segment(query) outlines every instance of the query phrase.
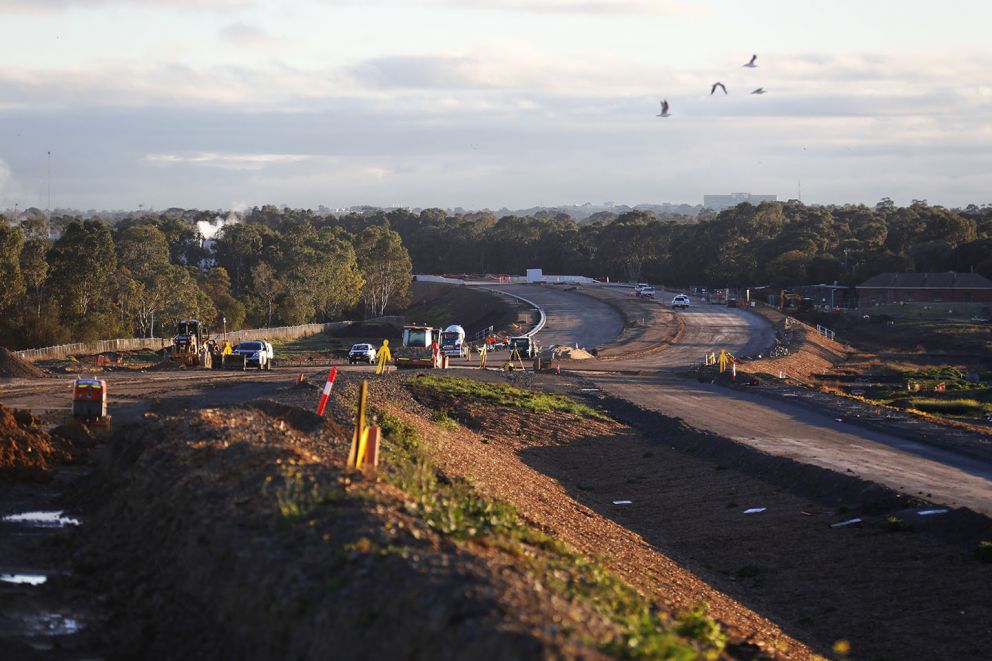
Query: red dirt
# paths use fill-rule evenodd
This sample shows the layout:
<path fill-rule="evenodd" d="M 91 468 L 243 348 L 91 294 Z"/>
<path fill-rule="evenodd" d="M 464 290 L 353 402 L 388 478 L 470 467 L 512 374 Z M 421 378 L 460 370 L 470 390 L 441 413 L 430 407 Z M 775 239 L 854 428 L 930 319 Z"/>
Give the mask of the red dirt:
<path fill-rule="evenodd" d="M 38 368 L 28 361 L 20 358 L 4 347 L 0 347 L 0 377 L 21 378 L 38 378 L 46 376 L 45 372 Z"/>
<path fill-rule="evenodd" d="M 775 310 L 764 307 L 757 307 L 749 310 L 767 319 L 775 328 L 782 347 L 788 350 L 787 355 L 765 357 L 761 359 L 747 361 L 742 366 L 750 373 L 765 373 L 777 377 L 781 373 L 807 384 L 813 375 L 825 373 L 848 358 L 852 350 L 842 344 L 819 335 L 814 328 L 785 315 Z"/>
<path fill-rule="evenodd" d="M 47 480 L 50 476 L 50 470 L 55 463 L 71 461 L 74 452 L 62 440 L 53 438 L 41 428 L 39 421 L 26 411 L 12 410 L 0 405 L 0 477 L 27 480 Z"/>

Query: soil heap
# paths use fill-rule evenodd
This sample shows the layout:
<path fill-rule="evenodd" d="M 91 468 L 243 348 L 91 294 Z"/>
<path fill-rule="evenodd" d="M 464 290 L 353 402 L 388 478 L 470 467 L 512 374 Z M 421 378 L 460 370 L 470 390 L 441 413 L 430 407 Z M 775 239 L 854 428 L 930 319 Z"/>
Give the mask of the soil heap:
<path fill-rule="evenodd" d="M 0 377 L 27 378 L 37 378 L 45 376 L 45 372 L 28 361 L 20 358 L 4 347 L 0 347 Z"/>
<path fill-rule="evenodd" d="M 72 458 L 72 453 L 62 440 L 54 439 L 41 428 L 38 422 L 31 414 L 24 411 L 12 410 L 0 405 L 0 478 L 8 479 L 43 480 L 48 478 L 50 468 L 53 463 L 67 461 Z"/>

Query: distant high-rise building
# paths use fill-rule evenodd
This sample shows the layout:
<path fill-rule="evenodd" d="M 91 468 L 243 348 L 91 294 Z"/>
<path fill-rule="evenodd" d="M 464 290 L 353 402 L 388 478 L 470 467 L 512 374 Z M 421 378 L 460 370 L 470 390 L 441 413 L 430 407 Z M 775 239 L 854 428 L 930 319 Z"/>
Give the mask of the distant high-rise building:
<path fill-rule="evenodd" d="M 777 201 L 777 195 L 755 195 L 748 193 L 734 193 L 727 195 L 704 195 L 704 199 L 703 206 L 712 210 L 719 211 L 736 206 L 741 203 L 746 202 L 756 206 L 762 202 L 769 201 Z"/>

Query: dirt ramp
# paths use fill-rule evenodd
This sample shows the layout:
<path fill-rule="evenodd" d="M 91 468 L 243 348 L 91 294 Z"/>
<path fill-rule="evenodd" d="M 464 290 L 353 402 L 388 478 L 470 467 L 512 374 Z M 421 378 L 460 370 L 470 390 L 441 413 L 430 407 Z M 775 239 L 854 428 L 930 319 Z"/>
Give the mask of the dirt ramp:
<path fill-rule="evenodd" d="M 0 347 L 0 377 L 19 378 L 38 378 L 46 376 L 45 372 L 31 363 L 19 357 L 4 347 Z"/>

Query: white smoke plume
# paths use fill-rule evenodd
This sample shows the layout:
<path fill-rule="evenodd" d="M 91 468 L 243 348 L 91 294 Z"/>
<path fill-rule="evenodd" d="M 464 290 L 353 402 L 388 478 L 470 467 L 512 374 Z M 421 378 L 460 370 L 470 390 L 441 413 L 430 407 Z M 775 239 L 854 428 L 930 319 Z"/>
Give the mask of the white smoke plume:
<path fill-rule="evenodd" d="M 197 221 L 197 228 L 204 241 L 209 242 L 213 241 L 222 228 L 228 225 L 240 223 L 243 219 L 240 213 L 232 210 L 224 217 L 217 215 L 213 221 Z"/>

